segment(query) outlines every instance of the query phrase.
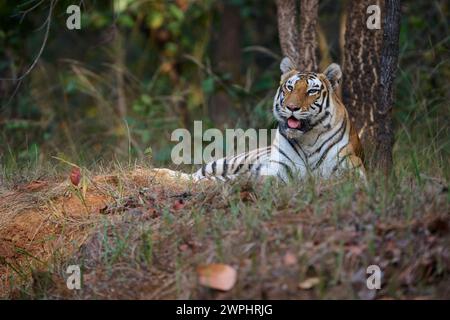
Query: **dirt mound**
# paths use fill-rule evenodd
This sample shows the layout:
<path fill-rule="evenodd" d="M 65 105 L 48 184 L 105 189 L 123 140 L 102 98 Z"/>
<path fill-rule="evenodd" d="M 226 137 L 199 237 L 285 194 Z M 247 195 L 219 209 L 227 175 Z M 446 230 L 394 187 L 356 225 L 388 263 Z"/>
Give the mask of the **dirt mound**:
<path fill-rule="evenodd" d="M 87 187 L 85 194 L 72 184 L 69 179 L 61 182 L 41 181 L 33 181 L 5 193 L 0 198 L 0 297 L 8 296 L 11 286 L 15 283 L 28 280 L 31 275 L 31 270 L 48 268 L 51 259 L 68 257 L 83 244 L 96 224 L 101 219 L 110 219 L 110 214 L 118 204 L 115 200 L 126 199 L 127 195 L 133 193 L 138 189 L 150 186 L 160 186 L 162 190 L 169 189 L 175 192 L 182 192 L 187 186 L 175 180 L 164 172 L 160 172 L 149 169 L 140 168 L 129 172 L 121 172 L 117 174 L 86 177 Z"/>

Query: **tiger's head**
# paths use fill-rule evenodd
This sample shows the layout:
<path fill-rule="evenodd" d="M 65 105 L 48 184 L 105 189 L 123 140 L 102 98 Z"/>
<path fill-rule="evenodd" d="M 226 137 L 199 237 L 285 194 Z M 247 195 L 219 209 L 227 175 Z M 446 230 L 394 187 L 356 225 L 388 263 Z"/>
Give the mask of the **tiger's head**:
<path fill-rule="evenodd" d="M 330 106 L 335 98 L 333 92 L 338 86 L 342 76 L 342 72 L 339 65 L 332 63 L 323 73 L 303 72 L 298 71 L 291 60 L 286 56 L 279 65 L 282 73 L 281 78 L 280 85 L 274 98 L 273 111 L 275 117 L 279 123 L 279 128 L 286 133 L 289 138 L 297 138 L 317 127 L 325 131 L 327 121 L 333 108 Z"/>

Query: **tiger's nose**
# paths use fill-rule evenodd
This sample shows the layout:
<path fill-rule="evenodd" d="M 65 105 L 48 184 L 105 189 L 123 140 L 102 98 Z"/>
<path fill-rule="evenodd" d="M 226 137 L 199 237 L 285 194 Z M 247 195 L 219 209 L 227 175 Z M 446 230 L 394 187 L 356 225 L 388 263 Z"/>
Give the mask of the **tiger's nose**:
<path fill-rule="evenodd" d="M 293 112 L 297 111 L 301 108 L 299 106 L 295 105 L 286 105 L 287 108 Z"/>

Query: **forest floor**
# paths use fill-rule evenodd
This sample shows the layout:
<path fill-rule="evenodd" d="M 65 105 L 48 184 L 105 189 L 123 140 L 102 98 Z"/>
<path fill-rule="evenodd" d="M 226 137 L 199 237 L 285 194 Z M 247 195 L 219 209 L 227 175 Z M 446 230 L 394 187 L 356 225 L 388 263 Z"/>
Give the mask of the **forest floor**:
<path fill-rule="evenodd" d="M 298 183 L 278 186 L 272 182 L 253 184 L 241 181 L 229 185 L 210 183 L 198 184 L 180 183 L 148 168 L 138 167 L 127 170 L 121 169 L 112 174 L 91 174 L 83 169 L 81 183 L 76 188 L 67 176 L 57 179 L 42 179 L 11 186 L 0 191 L 0 297 L 16 299 L 236 299 L 417 299 L 450 298 L 450 202 L 447 182 L 433 177 L 390 179 L 384 184 L 373 178 L 368 187 L 360 187 L 350 180 Z M 215 263 L 226 264 L 237 272 L 237 281 L 230 284 L 231 290 L 215 290 L 199 281 L 199 270 Z M 378 265 L 382 271 L 381 290 L 371 290 L 366 287 L 366 268 L 371 265 Z M 82 272 L 81 290 L 68 290 L 66 283 L 68 265 L 80 265 Z"/>

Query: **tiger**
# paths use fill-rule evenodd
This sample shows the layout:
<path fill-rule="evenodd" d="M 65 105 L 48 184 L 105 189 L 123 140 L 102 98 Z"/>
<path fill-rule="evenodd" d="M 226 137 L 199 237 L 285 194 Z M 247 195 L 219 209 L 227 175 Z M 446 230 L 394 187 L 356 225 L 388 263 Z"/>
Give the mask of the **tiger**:
<path fill-rule="evenodd" d="M 294 179 L 305 179 L 310 176 L 315 176 L 325 180 L 349 171 L 356 172 L 364 181 L 366 178 L 363 151 L 357 132 L 344 105 L 336 93 L 342 77 L 341 67 L 335 63 L 330 64 L 323 73 L 307 72 L 298 71 L 290 57 L 284 57 L 280 64 L 281 75 L 280 84 L 274 97 L 272 111 L 278 125 L 274 139 L 270 146 L 253 150 L 234 156 L 226 157 L 212 161 L 204 165 L 191 175 L 187 175 L 195 181 L 208 180 L 217 180 L 226 181 L 245 176 L 257 179 L 266 176 L 272 176 L 284 182 Z"/>

